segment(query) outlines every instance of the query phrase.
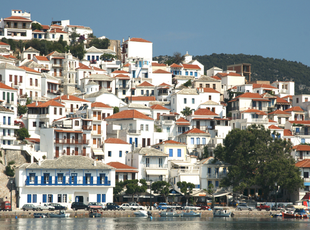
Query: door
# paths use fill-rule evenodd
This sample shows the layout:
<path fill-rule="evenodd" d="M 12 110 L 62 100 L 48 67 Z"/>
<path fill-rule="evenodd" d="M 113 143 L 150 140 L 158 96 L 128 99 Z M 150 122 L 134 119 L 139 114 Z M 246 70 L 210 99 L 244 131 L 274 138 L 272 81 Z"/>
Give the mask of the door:
<path fill-rule="evenodd" d="M 75 143 L 78 143 L 78 134 L 76 132 L 75 137 Z"/>
<path fill-rule="evenodd" d="M 70 155 L 70 147 L 67 147 L 67 155 Z"/>
<path fill-rule="evenodd" d="M 83 144 L 86 144 L 86 134 L 83 134 Z"/>
<path fill-rule="evenodd" d="M 157 113 L 157 120 L 160 120 L 160 113 Z"/>
<path fill-rule="evenodd" d="M 78 147 L 75 147 L 75 155 L 78 155 Z"/>
<path fill-rule="evenodd" d="M 101 120 L 101 112 L 98 112 L 98 120 Z"/>
<path fill-rule="evenodd" d="M 59 156 L 59 147 L 56 147 L 56 150 L 55 153 L 57 159 Z"/>
<path fill-rule="evenodd" d="M 86 156 L 86 147 L 83 147 L 83 156 Z"/>
<path fill-rule="evenodd" d="M 71 104 L 70 107 L 70 112 L 73 112 L 73 104 Z"/>
<path fill-rule="evenodd" d="M 56 143 L 59 143 L 59 134 L 60 133 L 56 132 Z"/>
<path fill-rule="evenodd" d="M 200 129 L 200 121 L 196 121 L 196 128 L 199 129 Z"/>
<path fill-rule="evenodd" d="M 142 147 L 145 147 L 146 142 L 145 138 L 142 138 Z"/>
<path fill-rule="evenodd" d="M 98 134 L 101 134 L 101 125 L 99 123 L 98 128 Z"/>

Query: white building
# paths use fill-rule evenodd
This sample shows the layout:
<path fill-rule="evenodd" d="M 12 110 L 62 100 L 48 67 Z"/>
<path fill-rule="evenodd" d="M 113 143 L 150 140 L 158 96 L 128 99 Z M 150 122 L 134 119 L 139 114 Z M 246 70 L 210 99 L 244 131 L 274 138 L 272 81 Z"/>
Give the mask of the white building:
<path fill-rule="evenodd" d="M 125 141 L 122 140 L 117 138 L 109 138 L 105 140 L 103 145 L 104 153 L 104 162 L 107 164 L 111 162 L 119 162 L 123 164 L 126 164 L 126 156 L 131 150 L 131 145 Z"/>

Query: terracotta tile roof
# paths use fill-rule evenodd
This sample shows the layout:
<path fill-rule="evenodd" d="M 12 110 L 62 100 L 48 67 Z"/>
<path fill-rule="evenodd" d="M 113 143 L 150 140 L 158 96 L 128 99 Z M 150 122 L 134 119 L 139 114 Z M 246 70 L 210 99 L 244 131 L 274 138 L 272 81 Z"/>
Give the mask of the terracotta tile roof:
<path fill-rule="evenodd" d="M 271 115 L 276 114 L 274 115 L 279 114 L 289 115 L 291 114 L 281 110 L 275 110 L 277 111 L 274 111 L 268 114 L 269 115 Z"/>
<path fill-rule="evenodd" d="M 58 130 L 56 129 L 53 131 L 63 133 L 84 133 L 82 131 L 74 130 L 69 130 L 63 129 L 65 130 Z"/>
<path fill-rule="evenodd" d="M 25 138 L 25 140 L 35 143 L 39 144 L 40 142 L 40 138 Z"/>
<path fill-rule="evenodd" d="M 274 123 L 276 123 L 276 121 L 274 121 L 270 119 L 269 118 L 269 122 Z"/>
<path fill-rule="evenodd" d="M 183 145 L 187 145 L 184 143 L 179 142 L 172 140 L 168 140 L 161 142 L 155 145 L 169 144 L 174 144 Z"/>
<path fill-rule="evenodd" d="M 130 65 L 131 64 L 127 63 L 122 67 L 129 67 Z"/>
<path fill-rule="evenodd" d="M 217 80 L 221 80 L 222 79 L 218 76 L 210 76 L 213 78 Z"/>
<path fill-rule="evenodd" d="M 294 97 L 292 95 L 288 95 L 288 96 L 281 97 L 284 98 L 288 98 L 292 99 Z"/>
<path fill-rule="evenodd" d="M 261 98 L 263 97 L 259 94 L 257 93 L 253 93 L 247 92 L 243 94 L 238 96 L 228 102 L 231 102 L 236 101 L 240 98 Z"/>
<path fill-rule="evenodd" d="M 9 44 L 5 43 L 0 41 L 0 45 L 9 46 Z"/>
<path fill-rule="evenodd" d="M 154 73 L 157 74 L 171 74 L 173 73 L 160 69 L 153 71 L 153 75 Z"/>
<path fill-rule="evenodd" d="M 35 29 L 37 30 L 32 31 L 32 33 L 46 33 L 43 31 L 39 30 Z"/>
<path fill-rule="evenodd" d="M 156 101 L 156 98 L 153 96 L 131 96 L 133 97 L 129 96 L 125 97 L 129 99 L 128 100 L 132 99 L 130 100 L 134 101 Z"/>
<path fill-rule="evenodd" d="M 55 27 L 62 28 L 62 26 L 57 24 L 54 24 L 49 27 Z"/>
<path fill-rule="evenodd" d="M 117 78 L 125 80 L 130 80 L 130 77 L 127 75 L 121 74 L 119 74 L 114 77 Z"/>
<path fill-rule="evenodd" d="M 16 89 L 11 87 L 1 82 L 0 83 L 0 88 L 5 89 L 14 90 L 18 90 Z"/>
<path fill-rule="evenodd" d="M 194 115 L 211 115 L 216 116 L 219 114 L 216 114 L 216 113 L 209 110 L 210 109 L 204 109 L 200 108 L 194 112 Z"/>
<path fill-rule="evenodd" d="M 190 130 L 183 133 L 183 134 L 196 133 L 202 133 L 206 134 L 207 133 L 197 128 L 194 128 Z"/>
<path fill-rule="evenodd" d="M 185 70 L 186 69 L 201 69 L 198 65 L 186 64 L 182 64 Z"/>
<path fill-rule="evenodd" d="M 130 144 L 128 143 L 127 142 L 122 140 L 118 138 L 109 138 L 104 141 L 105 143 L 118 144 Z"/>
<path fill-rule="evenodd" d="M 212 88 L 203 88 L 203 91 L 206 93 L 221 93 L 216 90 Z"/>
<path fill-rule="evenodd" d="M 245 110 L 240 113 L 256 113 L 258 115 L 266 115 L 268 114 L 264 112 L 256 109 L 247 109 L 249 110 Z"/>
<path fill-rule="evenodd" d="M 140 42 L 153 43 L 142 38 L 131 38 L 130 37 L 130 41 L 139 42 Z M 126 42 L 129 41 L 129 40 L 124 41 Z"/>
<path fill-rule="evenodd" d="M 93 102 L 91 105 L 92 109 L 94 107 L 109 108 L 113 108 L 111 107 L 110 106 L 105 104 L 101 102 Z"/>
<path fill-rule="evenodd" d="M 5 18 L 4 17 L 4 21 L 8 20 L 11 21 L 19 21 L 32 22 L 32 20 L 22 17 L 18 16 L 13 16 Z"/>
<path fill-rule="evenodd" d="M 153 120 L 153 119 L 136 110 L 124 110 L 122 111 L 105 118 L 106 119 L 131 119 L 135 118 L 140 119 Z"/>
<path fill-rule="evenodd" d="M 72 95 L 64 95 L 62 97 L 61 95 L 61 100 L 66 100 L 75 101 L 88 102 L 90 102 L 86 100 Z M 57 97 L 52 100 L 60 100 L 60 96 Z M 69 98 L 67 97 L 69 96 Z"/>
<path fill-rule="evenodd" d="M 41 25 L 42 27 L 42 29 L 47 30 L 51 27 L 48 25 Z"/>
<path fill-rule="evenodd" d="M 289 129 L 284 129 L 284 133 L 283 136 L 293 136 L 292 131 Z"/>
<path fill-rule="evenodd" d="M 36 59 L 40 61 L 49 61 L 47 57 L 45 56 L 35 56 Z"/>
<path fill-rule="evenodd" d="M 282 98 L 278 97 L 277 96 L 276 103 L 276 104 L 283 103 L 287 104 L 291 104 L 291 102 L 289 102 L 286 100 Z"/>
<path fill-rule="evenodd" d="M 160 63 L 152 62 L 152 66 L 166 66 L 166 64 L 162 63 Z"/>
<path fill-rule="evenodd" d="M 42 108 L 48 107 L 50 106 L 65 107 L 65 106 L 60 103 L 53 100 L 50 100 L 46 102 L 38 105 L 37 107 Z"/>
<path fill-rule="evenodd" d="M 51 29 L 49 33 L 68 33 L 60 29 L 57 28 L 53 29 L 55 28 Z"/>
<path fill-rule="evenodd" d="M 23 70 L 30 72 L 39 73 L 41 73 L 31 68 L 25 66 L 21 66 L 18 68 L 25 69 Z"/>
<path fill-rule="evenodd" d="M 182 125 L 189 126 L 190 124 L 190 122 L 184 118 L 182 117 L 177 120 L 176 121 L 176 125 Z"/>
<path fill-rule="evenodd" d="M 106 70 L 99 68 L 95 66 L 91 67 L 95 70 L 100 71 L 106 71 Z"/>
<path fill-rule="evenodd" d="M 280 127 L 273 125 L 271 125 L 267 128 L 272 129 L 277 129 L 282 130 L 282 128 L 278 128 Z"/>
<path fill-rule="evenodd" d="M 232 76 L 242 76 L 240 74 L 231 72 L 229 73 L 218 73 L 216 74 L 221 76 L 219 77 Z"/>
<path fill-rule="evenodd" d="M 175 64 L 176 63 L 174 63 L 169 66 L 172 68 L 183 68 L 183 66 Z"/>
<path fill-rule="evenodd" d="M 253 87 L 254 88 L 264 88 L 273 89 L 277 89 L 277 88 L 269 84 L 255 84 L 254 82 Z"/>
<path fill-rule="evenodd" d="M 159 85 L 157 86 L 167 86 L 171 87 L 172 86 L 166 83 L 162 83 Z"/>
<path fill-rule="evenodd" d="M 170 110 L 166 108 L 165 107 L 158 104 L 151 106 L 150 108 L 154 110 Z"/>
<path fill-rule="evenodd" d="M 14 59 L 16 59 L 16 57 L 10 54 L 11 55 L 3 55 L 3 57 Z"/>
<path fill-rule="evenodd" d="M 137 173 L 138 169 L 127 165 L 119 162 L 110 162 L 106 164 L 110 166 L 111 166 L 117 169 L 121 169 L 134 170 L 135 170 Z"/>
<path fill-rule="evenodd" d="M 298 124 L 310 125 L 310 120 L 294 120 L 292 121 L 288 121 L 292 124 L 295 124 L 293 123 Z"/>
<path fill-rule="evenodd" d="M 146 81 L 143 82 L 136 87 L 153 87 L 155 86 L 150 83 Z"/>
<path fill-rule="evenodd" d="M 113 74 L 118 73 L 124 73 L 128 74 L 130 72 L 128 72 L 121 70 L 116 70 L 112 72 Z"/>
<path fill-rule="evenodd" d="M 310 145 L 297 145 L 292 147 L 294 148 L 292 149 L 295 149 L 297 151 L 310 151 Z"/>
<path fill-rule="evenodd" d="M 305 159 L 301 161 L 300 161 L 295 164 L 296 167 L 303 168 L 310 168 L 310 159 Z M 309 151 L 308 149 L 307 151 Z"/>
<path fill-rule="evenodd" d="M 82 63 L 79 63 L 79 67 L 76 69 L 85 69 L 90 70 L 92 69 L 88 66 Z"/>
<path fill-rule="evenodd" d="M 290 111 L 299 112 L 304 112 L 304 110 L 298 106 L 295 106 L 286 110 L 283 111 L 288 112 L 292 112 Z"/>
<path fill-rule="evenodd" d="M 41 101 L 37 102 L 33 102 L 25 106 L 30 107 L 36 107 L 40 105 L 41 104 L 43 104 L 43 102 L 39 102 Z"/>

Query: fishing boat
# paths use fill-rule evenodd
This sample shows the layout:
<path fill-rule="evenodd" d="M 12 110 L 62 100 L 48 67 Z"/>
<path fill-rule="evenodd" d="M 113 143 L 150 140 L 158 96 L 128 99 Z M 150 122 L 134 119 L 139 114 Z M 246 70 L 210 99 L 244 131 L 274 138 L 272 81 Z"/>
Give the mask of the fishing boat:
<path fill-rule="evenodd" d="M 200 217 L 201 215 L 201 213 L 197 213 L 193 211 L 188 211 L 190 212 L 184 212 L 182 213 L 182 217 Z"/>
<path fill-rule="evenodd" d="M 34 218 L 46 218 L 47 217 L 47 213 L 34 213 L 33 216 L 34 214 Z"/>
<path fill-rule="evenodd" d="M 143 210 L 139 210 L 135 212 L 134 211 L 134 215 L 137 217 L 148 217 L 148 211 Z"/>
<path fill-rule="evenodd" d="M 90 218 L 97 218 L 101 217 L 101 213 L 95 212 L 90 212 L 89 215 Z"/>
<path fill-rule="evenodd" d="M 182 213 L 175 212 L 177 211 L 172 209 L 171 210 L 163 211 L 159 213 L 160 217 L 181 217 L 182 215 Z"/>
<path fill-rule="evenodd" d="M 221 207 L 217 207 L 219 208 L 214 208 L 213 211 L 213 217 L 233 217 L 234 215 L 234 213 L 230 212 L 229 212 L 225 209 Z"/>
<path fill-rule="evenodd" d="M 51 218 L 65 218 L 70 216 L 70 214 L 60 210 L 58 213 L 50 213 L 49 216 Z"/>
<path fill-rule="evenodd" d="M 290 218 L 305 219 L 309 218 L 310 216 L 305 210 L 304 208 L 296 208 L 294 212 L 292 213 L 286 212 L 282 212 L 282 217 L 285 218 Z"/>

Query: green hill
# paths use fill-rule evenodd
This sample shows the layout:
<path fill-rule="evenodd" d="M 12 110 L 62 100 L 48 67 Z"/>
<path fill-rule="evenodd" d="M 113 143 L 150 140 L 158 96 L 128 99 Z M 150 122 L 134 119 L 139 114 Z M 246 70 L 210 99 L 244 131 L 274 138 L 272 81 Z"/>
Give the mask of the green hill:
<path fill-rule="evenodd" d="M 261 56 L 255 55 L 233 54 L 210 54 L 212 55 L 196 56 L 192 58 L 197 60 L 203 64 L 205 68 L 205 71 L 215 66 L 226 70 L 227 65 L 242 63 L 250 63 L 252 72 L 252 80 L 267 80 L 271 82 L 278 80 L 281 81 L 288 81 L 290 80 L 295 81 L 295 94 L 310 94 L 310 67 L 303 64 L 299 62 L 288 61 L 284 59 L 265 58 Z M 172 58 L 168 56 L 160 56 L 154 59 L 160 62 L 164 62 L 170 58 Z"/>

